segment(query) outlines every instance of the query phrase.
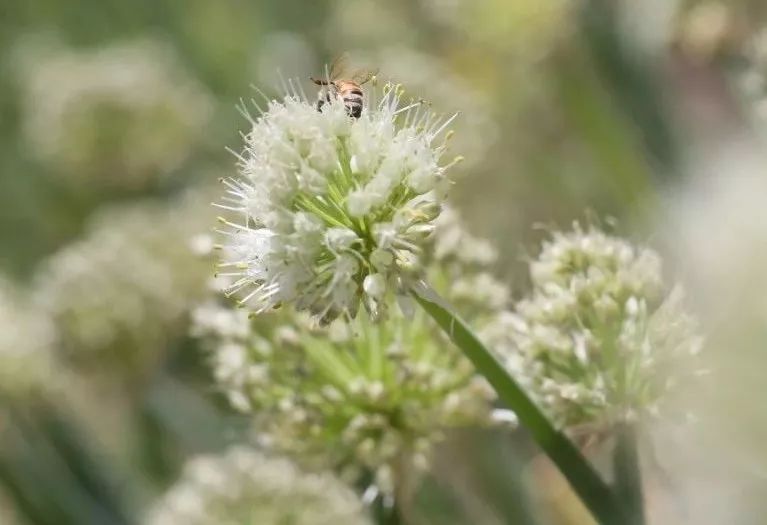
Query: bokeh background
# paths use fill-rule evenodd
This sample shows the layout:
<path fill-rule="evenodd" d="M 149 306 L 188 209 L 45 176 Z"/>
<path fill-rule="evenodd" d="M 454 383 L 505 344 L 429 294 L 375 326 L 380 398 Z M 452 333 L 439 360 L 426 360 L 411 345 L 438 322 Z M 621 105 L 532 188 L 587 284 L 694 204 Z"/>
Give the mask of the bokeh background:
<path fill-rule="evenodd" d="M 345 51 L 357 66 L 380 70 L 379 77 L 397 81 L 440 113 L 459 112 L 452 150 L 467 159 L 457 167 L 453 199 L 475 234 L 489 238 L 502 253 L 496 272 L 519 292 L 526 288 L 525 261 L 549 228 L 589 220 L 662 251 L 668 276 L 683 282 L 706 337 L 707 376 L 677 400 L 694 417 L 660 422 L 644 440 L 645 482 L 651 523 L 767 523 L 767 392 L 764 379 L 767 362 L 767 5 L 758 0 L 704 1 L 660 0 L 315 0 L 185 0 L 9 0 L 0 7 L 0 352 L 41 355 L 40 359 L 0 370 L 0 524 L 87 524 L 136 523 L 137 517 L 177 476 L 185 458 L 247 439 L 249 423 L 233 413 L 213 388 L 204 354 L 187 332 L 192 310 L 208 293 L 212 264 L 205 256 L 219 177 L 231 174 L 245 121 L 236 108 L 242 99 L 280 93 L 280 77 L 307 79 Z M 591 523 L 566 486 L 521 430 L 513 437 L 488 431 L 456 433 L 441 449 L 433 472 L 418 495 L 418 523 Z M 29 385 L 43 382 L 57 393 L 41 400 Z"/>

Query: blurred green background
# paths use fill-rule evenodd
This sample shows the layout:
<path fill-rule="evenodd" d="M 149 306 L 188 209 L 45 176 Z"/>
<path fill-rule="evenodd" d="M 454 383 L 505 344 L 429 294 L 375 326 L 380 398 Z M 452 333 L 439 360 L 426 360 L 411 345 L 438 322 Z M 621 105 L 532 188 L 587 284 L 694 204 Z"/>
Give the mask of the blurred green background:
<path fill-rule="evenodd" d="M 235 109 L 240 100 L 280 92 L 280 75 L 305 81 L 345 51 L 359 67 L 380 68 L 379 77 L 401 82 L 413 97 L 426 99 L 437 112 L 459 112 L 452 151 L 467 158 L 457 169 L 453 198 L 474 233 L 490 238 L 503 255 L 496 271 L 516 290 L 526 289 L 524 261 L 548 227 L 592 219 L 665 252 L 667 275 L 683 280 L 709 340 L 707 384 L 678 401 L 694 411 L 696 421 L 659 423 L 647 452 L 647 491 L 652 523 L 766 523 L 767 515 L 767 413 L 763 375 L 767 361 L 767 235 L 765 138 L 767 75 L 767 8 L 761 1 L 587 0 L 317 0 L 313 1 L 175 0 L 9 0 L 0 5 L 0 267 L 12 291 L 0 328 L 11 337 L 28 320 L 39 337 L 52 324 L 54 347 L 67 367 L 47 372 L 60 394 L 48 399 L 9 397 L 0 415 L 0 523 L 60 524 L 129 523 L 175 478 L 185 458 L 245 439 L 248 423 L 232 413 L 213 390 L 203 356 L 186 332 L 190 310 L 205 295 L 212 264 L 193 255 L 210 229 L 216 179 L 233 173 L 235 159 L 225 148 L 238 149 L 247 122 Z M 564 484 L 525 437 L 466 432 L 449 439 L 418 499 L 422 523 L 590 523 Z"/>

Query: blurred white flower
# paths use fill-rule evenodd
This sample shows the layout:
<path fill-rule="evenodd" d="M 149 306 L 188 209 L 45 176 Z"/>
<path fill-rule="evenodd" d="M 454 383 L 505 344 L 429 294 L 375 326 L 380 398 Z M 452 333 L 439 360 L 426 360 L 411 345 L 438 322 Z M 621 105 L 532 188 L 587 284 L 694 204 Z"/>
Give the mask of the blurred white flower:
<path fill-rule="evenodd" d="M 372 472 L 375 485 L 383 494 L 400 496 L 403 475 L 411 483 L 429 466 L 432 448 L 451 428 L 508 423 L 514 419 L 493 410 L 494 393 L 466 359 L 422 311 L 393 312 L 385 323 L 375 323 L 365 313 L 352 320 L 338 319 L 323 327 L 308 316 L 288 308 L 249 321 L 242 310 L 206 304 L 196 311 L 194 333 L 208 340 L 215 378 L 234 408 L 254 415 L 259 433 L 272 446 L 314 466 L 329 466 L 357 481 L 364 472 Z M 439 256 L 428 263 L 426 279 L 446 295 L 467 318 L 480 327 L 488 323 L 506 305 L 509 292 L 483 269 L 494 261 L 490 248 L 461 229 L 453 211 L 438 220 L 434 238 L 427 241 L 441 246 L 439 250 L 424 250 Z M 481 246 L 479 261 L 466 252 Z M 482 282 L 481 289 L 471 287 L 471 283 Z M 367 282 L 369 289 L 379 284 Z"/>
<path fill-rule="evenodd" d="M 52 169 L 78 183 L 125 189 L 140 189 L 176 167 L 187 157 L 197 140 L 201 138 L 212 108 L 212 101 L 201 85 L 182 68 L 171 48 L 159 42 L 148 40 L 138 40 L 96 50 L 82 51 L 67 49 L 56 43 L 21 42 L 16 57 L 23 84 L 24 98 L 22 108 L 23 130 L 31 151 Z"/>
<path fill-rule="evenodd" d="M 439 165 L 444 145 L 436 142 L 451 120 L 436 119 L 423 105 L 416 103 L 400 107 L 401 89 L 387 84 L 379 101 L 375 101 L 375 93 L 369 93 L 360 119 L 349 118 L 343 104 L 334 100 L 318 112 L 314 104 L 294 93 L 279 101 L 270 101 L 267 108 L 254 122 L 240 160 L 240 177 L 226 180 L 227 194 L 221 206 L 239 214 L 234 220 L 221 219 L 226 226 L 221 275 L 233 278 L 228 291 L 259 314 L 287 302 L 327 322 L 342 314 L 355 316 L 361 300 L 372 317 L 380 316 L 385 306 L 384 293 L 397 290 L 403 273 L 417 271 L 422 242 L 432 232 L 448 182 L 444 174 L 449 165 Z"/>
<path fill-rule="evenodd" d="M 361 502 L 351 490 L 330 474 L 302 472 L 296 465 L 282 458 L 269 457 L 256 450 L 240 446 L 232 448 L 218 456 L 201 456 L 188 461 L 181 478 L 153 507 L 144 521 L 145 525 L 360 525 L 371 523 Z"/>
<path fill-rule="evenodd" d="M 643 2 L 634 2 L 630 0 L 619 0 L 616 4 L 620 32 L 634 48 L 646 56 L 650 56 L 665 52 L 674 32 L 674 24 L 680 18 L 679 14 L 680 0 L 647 0 Z"/>
<path fill-rule="evenodd" d="M 707 0 L 692 3 L 682 6 L 678 0 L 671 2 L 665 2 L 660 12 L 668 12 L 669 8 L 676 11 L 676 40 L 679 47 L 689 59 L 704 62 L 712 61 L 720 53 L 725 49 L 738 31 L 735 19 L 735 10 L 727 1 Z M 649 7 L 658 8 L 657 4 Z"/>
<path fill-rule="evenodd" d="M 211 264 L 191 252 L 190 241 L 199 231 L 205 231 L 212 216 L 206 193 L 190 192 L 173 202 L 145 202 L 109 210 L 96 216 L 82 239 L 69 244 L 44 263 L 35 280 L 36 307 L 54 320 L 62 347 L 75 362 L 86 367 L 108 364 L 114 372 L 130 377 L 141 373 L 163 356 L 166 343 L 184 332 L 184 319 L 189 307 L 206 293 Z"/>
<path fill-rule="evenodd" d="M 435 233 L 432 239 L 433 243 L 433 256 L 438 261 L 444 262 L 456 261 L 459 266 L 473 268 L 483 267 L 487 268 L 496 262 L 498 254 L 495 248 L 488 240 L 474 236 L 468 232 L 464 226 L 458 213 L 452 207 L 444 207 L 440 216 L 435 222 Z"/>
<path fill-rule="evenodd" d="M 678 264 L 685 267 L 685 278 L 699 303 L 711 321 L 724 330 L 752 323 L 754 327 L 767 324 L 767 277 L 763 270 L 767 260 L 767 210 L 764 205 L 764 196 L 767 191 L 767 180 L 764 175 L 767 162 L 760 142 L 740 140 L 736 138 L 703 151 L 695 164 L 690 167 L 689 182 L 671 195 L 668 219 L 667 242 Z"/>
<path fill-rule="evenodd" d="M 0 281 L 0 398 L 17 398 L 38 392 L 50 386 L 54 382 L 55 372 L 52 356 L 54 337 L 53 326 L 45 313 L 35 309 L 27 300 L 22 291 L 16 288 L 10 281 L 3 277 Z"/>
<path fill-rule="evenodd" d="M 576 223 L 572 232 L 555 232 L 545 244 L 538 258 L 529 264 L 533 291 L 486 333 L 489 340 L 494 342 L 508 368 L 527 387 L 561 427 L 593 435 L 623 421 L 635 420 L 645 414 L 655 414 L 667 394 L 683 378 L 698 372 L 694 356 L 701 350 L 702 340 L 695 334 L 696 322 L 683 310 L 681 289 L 677 288 L 664 295 L 659 255 L 647 248 L 636 247 L 621 239 L 607 235 L 593 227 L 585 231 Z"/>
<path fill-rule="evenodd" d="M 767 476 L 767 457 L 762 436 L 767 435 L 767 414 L 762 396 L 753 394 L 764 389 L 764 372 L 767 362 L 767 218 L 764 196 L 767 192 L 767 160 L 763 141 L 745 133 L 734 133 L 727 127 L 727 132 L 709 136 L 706 141 L 693 143 L 683 179 L 666 197 L 666 211 L 658 219 L 669 256 L 680 272 L 705 326 L 707 343 L 702 359 L 711 373 L 702 384 L 694 385 L 683 399 L 696 412 L 696 425 L 680 427 L 673 418 L 654 432 L 659 461 L 668 472 L 677 489 L 666 505 L 666 516 L 658 516 L 657 522 L 680 522 L 679 502 L 683 500 L 684 519 L 693 524 L 745 523 L 764 509 L 763 487 Z"/>

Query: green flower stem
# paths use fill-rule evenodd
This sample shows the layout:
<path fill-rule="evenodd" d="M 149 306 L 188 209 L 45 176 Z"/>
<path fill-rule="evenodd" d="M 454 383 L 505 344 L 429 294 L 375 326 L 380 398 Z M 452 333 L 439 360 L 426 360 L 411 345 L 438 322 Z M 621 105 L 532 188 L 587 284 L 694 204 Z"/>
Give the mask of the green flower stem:
<path fill-rule="evenodd" d="M 413 296 L 421 306 L 437 323 L 472 362 L 477 370 L 493 387 L 503 403 L 515 412 L 520 421 L 532 435 L 534 439 L 559 469 L 590 512 L 602 524 L 625 525 L 624 513 L 618 505 L 610 488 L 600 477 L 572 442 L 563 434 L 557 430 L 531 399 L 464 322 L 456 315 L 434 291 L 421 282 L 411 288 Z"/>
<path fill-rule="evenodd" d="M 643 496 L 641 476 L 636 438 L 636 432 L 634 427 L 624 423 L 618 427 L 616 434 L 616 442 L 614 451 L 613 462 L 615 485 L 615 492 L 622 504 L 629 519 L 625 525 L 644 525 L 645 521 Z"/>

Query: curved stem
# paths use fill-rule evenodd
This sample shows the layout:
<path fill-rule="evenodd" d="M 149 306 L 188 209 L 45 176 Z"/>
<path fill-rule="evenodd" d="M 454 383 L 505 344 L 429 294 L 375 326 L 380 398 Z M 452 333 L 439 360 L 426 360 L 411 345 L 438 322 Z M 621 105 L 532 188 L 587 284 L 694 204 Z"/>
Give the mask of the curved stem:
<path fill-rule="evenodd" d="M 519 420 L 528 430 L 536 442 L 560 470 L 576 493 L 599 523 L 621 525 L 628 523 L 611 490 L 576 447 L 565 435 L 558 431 L 515 380 L 498 361 L 491 352 L 437 294 L 423 282 L 411 287 L 412 294 L 420 305 L 438 324 L 474 365 L 477 370 L 494 388 L 500 401 L 516 413 Z"/>
<path fill-rule="evenodd" d="M 613 462 L 615 485 L 615 491 L 619 499 L 623 504 L 629 519 L 625 524 L 630 525 L 644 525 L 645 521 L 641 475 L 635 429 L 630 424 L 622 424 L 617 428 Z"/>

